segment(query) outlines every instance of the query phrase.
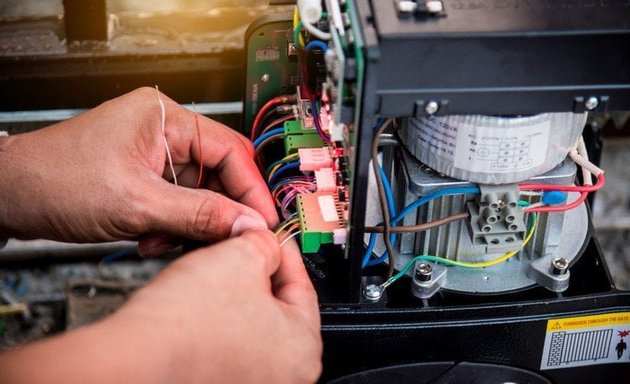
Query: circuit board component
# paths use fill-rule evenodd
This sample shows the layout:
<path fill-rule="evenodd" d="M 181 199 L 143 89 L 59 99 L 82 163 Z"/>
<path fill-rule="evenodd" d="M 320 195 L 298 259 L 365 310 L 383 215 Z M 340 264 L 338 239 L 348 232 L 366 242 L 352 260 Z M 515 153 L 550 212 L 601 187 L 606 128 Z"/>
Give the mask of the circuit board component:
<path fill-rule="evenodd" d="M 345 230 L 345 221 L 343 209 L 336 194 L 318 192 L 310 194 L 299 194 L 297 197 L 297 210 L 301 228 L 301 241 L 303 253 L 316 253 L 323 244 L 331 244 L 335 243 L 335 236 L 339 240 L 342 236 L 340 230 Z"/>

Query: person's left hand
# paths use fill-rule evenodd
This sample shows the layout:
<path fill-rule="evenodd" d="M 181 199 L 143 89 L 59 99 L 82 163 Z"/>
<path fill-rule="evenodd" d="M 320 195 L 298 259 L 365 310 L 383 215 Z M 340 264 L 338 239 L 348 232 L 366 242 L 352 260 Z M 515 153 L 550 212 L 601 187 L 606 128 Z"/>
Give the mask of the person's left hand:
<path fill-rule="evenodd" d="M 147 234 L 163 234 L 200 240 L 215 241 L 239 234 L 248 229 L 276 225 L 277 217 L 270 195 L 254 163 L 251 143 L 235 131 L 202 116 L 198 116 L 204 165 L 210 172 L 205 183 L 207 189 L 194 189 L 199 173 L 200 150 L 194 114 L 161 94 L 166 110 L 165 130 L 180 187 L 170 183 L 172 176 L 167 161 L 164 139 L 161 129 L 161 113 L 156 89 L 142 88 L 106 103 L 75 118 L 35 132 L 0 139 L 0 162 L 2 169 L 2 181 L 0 185 L 0 235 L 24 238 L 44 238 L 76 242 L 90 242 L 135 239 Z M 161 253 L 172 246 L 169 236 L 143 236 L 141 252 L 145 254 Z"/>

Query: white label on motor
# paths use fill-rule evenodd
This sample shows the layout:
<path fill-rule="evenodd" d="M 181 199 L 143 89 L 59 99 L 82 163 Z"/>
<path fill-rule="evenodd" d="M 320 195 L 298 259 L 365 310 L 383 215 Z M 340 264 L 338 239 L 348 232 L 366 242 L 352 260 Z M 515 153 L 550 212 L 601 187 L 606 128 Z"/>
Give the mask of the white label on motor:
<path fill-rule="evenodd" d="M 323 219 L 325 222 L 329 222 L 340 221 L 339 216 L 336 208 L 335 201 L 332 195 L 324 195 L 318 197 L 318 202 Z"/>
<path fill-rule="evenodd" d="M 516 127 L 482 127 L 466 124 L 462 124 L 457 127 L 456 146 L 454 165 L 458 168 L 474 172 L 511 173 L 509 172 L 525 171 L 539 166 L 545 163 L 549 142 L 549 135 L 551 127 L 551 120 L 544 119 L 530 126 Z"/>

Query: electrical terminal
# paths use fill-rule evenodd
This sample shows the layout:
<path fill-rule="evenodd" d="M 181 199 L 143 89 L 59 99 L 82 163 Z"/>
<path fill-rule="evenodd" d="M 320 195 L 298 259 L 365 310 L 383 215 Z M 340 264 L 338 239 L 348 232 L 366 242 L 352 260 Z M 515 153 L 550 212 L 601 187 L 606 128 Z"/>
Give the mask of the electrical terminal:
<path fill-rule="evenodd" d="M 300 171 L 304 172 L 311 171 L 318 171 L 323 168 L 329 168 L 333 166 L 333 161 L 330 147 L 324 147 L 322 148 L 302 148 L 298 149 L 299 156 L 300 162 Z"/>
<path fill-rule="evenodd" d="M 284 142 L 286 155 L 297 153 L 300 148 L 319 148 L 326 147 L 326 143 L 321 138 L 315 130 L 311 129 L 304 129 L 303 125 L 301 121 L 288 121 L 284 123 L 284 131 L 285 137 Z"/>
<path fill-rule="evenodd" d="M 316 253 L 323 244 L 335 244 L 335 230 L 345 229 L 346 223 L 344 216 L 345 205 L 339 204 L 336 194 L 320 192 L 308 193 L 298 194 L 297 199 L 297 204 L 298 216 L 301 228 L 301 243 L 303 252 L 308 253 Z M 343 231 L 337 231 L 337 241 L 343 240 Z"/>
<path fill-rule="evenodd" d="M 336 192 L 337 190 L 336 178 L 335 173 L 332 168 L 323 168 L 315 172 L 315 178 L 317 186 L 317 192 Z"/>

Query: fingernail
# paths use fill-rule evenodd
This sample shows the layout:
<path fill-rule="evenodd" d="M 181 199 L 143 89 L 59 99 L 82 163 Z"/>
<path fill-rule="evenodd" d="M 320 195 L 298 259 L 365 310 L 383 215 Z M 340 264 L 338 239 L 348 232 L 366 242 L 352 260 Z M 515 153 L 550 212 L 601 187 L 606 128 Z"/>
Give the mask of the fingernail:
<path fill-rule="evenodd" d="M 236 237 L 242 234 L 248 230 L 255 229 L 267 229 L 266 223 L 262 217 L 258 218 L 247 215 L 241 215 L 234 221 L 231 232 L 230 237 Z"/>

